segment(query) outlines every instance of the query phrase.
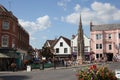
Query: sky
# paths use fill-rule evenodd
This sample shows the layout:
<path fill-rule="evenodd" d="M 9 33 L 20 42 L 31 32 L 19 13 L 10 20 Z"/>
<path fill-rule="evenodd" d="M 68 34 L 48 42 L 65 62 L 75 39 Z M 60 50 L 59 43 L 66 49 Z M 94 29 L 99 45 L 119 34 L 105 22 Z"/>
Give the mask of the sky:
<path fill-rule="evenodd" d="M 19 22 L 24 29 L 29 33 L 30 39 L 30 45 L 34 48 L 41 49 L 44 44 L 46 41 L 47 40 L 52 40 L 61 36 L 63 36 L 69 39 L 71 39 L 73 34 L 76 35 L 77 33 L 79 24 L 80 16 L 81 15 L 84 33 L 89 39 L 90 35 L 90 21 L 92 21 L 93 25 L 106 24 L 119 24 L 120 22 L 120 5 L 119 0 L 0 0 L 0 4 L 4 6 L 8 11 L 12 11 L 13 15 L 15 15 L 18 19 Z"/>

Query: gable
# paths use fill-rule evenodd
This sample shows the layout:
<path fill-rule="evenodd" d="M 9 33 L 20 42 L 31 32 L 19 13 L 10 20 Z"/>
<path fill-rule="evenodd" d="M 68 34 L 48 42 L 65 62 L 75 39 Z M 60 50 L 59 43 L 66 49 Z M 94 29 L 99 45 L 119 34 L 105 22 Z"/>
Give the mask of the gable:
<path fill-rule="evenodd" d="M 64 37 L 60 37 L 57 42 L 56 41 L 55 47 L 60 47 L 60 43 L 63 43 L 63 47 L 70 47 L 70 40 Z"/>

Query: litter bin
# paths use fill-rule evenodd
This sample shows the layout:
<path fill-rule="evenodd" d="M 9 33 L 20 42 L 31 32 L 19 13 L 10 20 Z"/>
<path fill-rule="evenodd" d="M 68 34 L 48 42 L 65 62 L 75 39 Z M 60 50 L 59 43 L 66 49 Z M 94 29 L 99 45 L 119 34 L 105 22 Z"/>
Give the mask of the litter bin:
<path fill-rule="evenodd" d="M 31 65 L 27 65 L 27 72 L 29 72 L 33 69 L 31 69 Z"/>
<path fill-rule="evenodd" d="M 40 70 L 44 70 L 44 63 L 42 63 L 44 62 L 40 63 Z"/>

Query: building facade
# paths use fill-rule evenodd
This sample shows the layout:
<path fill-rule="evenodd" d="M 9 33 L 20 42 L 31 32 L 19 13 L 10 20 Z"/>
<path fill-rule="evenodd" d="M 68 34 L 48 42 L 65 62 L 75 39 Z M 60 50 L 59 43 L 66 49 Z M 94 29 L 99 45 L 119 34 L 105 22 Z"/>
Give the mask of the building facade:
<path fill-rule="evenodd" d="M 54 51 L 55 49 L 54 55 L 59 58 L 70 58 L 71 56 L 71 51 L 70 40 L 68 38 L 61 36 L 60 36 L 58 40 L 57 40 L 55 45 L 54 46 Z"/>
<path fill-rule="evenodd" d="M 85 60 L 88 61 L 90 60 L 90 39 L 85 35 L 83 35 L 84 39 L 84 52 Z M 72 35 L 71 43 L 71 47 L 72 55 L 76 60 L 77 57 L 78 47 L 77 38 L 78 40 L 78 35 Z"/>
<path fill-rule="evenodd" d="M 5 66 L 6 66 L 10 64 L 12 61 L 12 59 L 16 59 L 19 56 L 21 56 L 21 53 L 27 54 L 29 47 L 29 35 L 27 31 L 26 32 L 24 28 L 23 30 L 23 27 L 19 24 L 18 20 L 12 13 L 12 12 L 7 10 L 4 6 L 0 5 L 0 56 L 1 54 L 0 58 L 3 59 L 6 57 L 4 56 L 8 57 L 4 60 L 9 63 L 6 63 Z M 2 66 L 2 61 L 1 64 Z M 10 60 L 11 62 L 9 62 Z"/>
<path fill-rule="evenodd" d="M 51 47 L 51 48 L 55 50 L 53 52 L 52 50 L 54 57 L 59 58 L 70 58 L 71 56 L 71 48 L 70 44 L 71 44 L 69 39 L 65 37 L 61 36 L 57 39 L 53 40 L 47 40 L 45 43 L 43 47 Z"/>
<path fill-rule="evenodd" d="M 91 52 L 94 59 L 97 60 L 106 59 L 108 61 L 112 61 L 114 56 L 118 53 L 119 53 L 120 45 L 120 24 L 105 24 L 97 25 L 93 25 L 91 21 L 90 26 L 90 37 L 91 41 L 90 39 L 91 48 Z"/>

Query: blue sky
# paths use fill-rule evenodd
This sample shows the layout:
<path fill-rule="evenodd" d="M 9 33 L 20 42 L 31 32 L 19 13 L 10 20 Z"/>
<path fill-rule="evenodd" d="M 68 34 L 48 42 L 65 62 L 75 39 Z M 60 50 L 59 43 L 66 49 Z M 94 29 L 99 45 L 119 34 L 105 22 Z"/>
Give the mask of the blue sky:
<path fill-rule="evenodd" d="M 71 37 L 74 33 L 75 35 L 77 34 L 79 19 L 80 14 L 81 14 L 84 32 L 85 35 L 90 36 L 89 24 L 91 20 L 93 23 L 94 24 L 103 24 L 116 23 L 120 23 L 120 5 L 119 0 L 0 0 L 0 4 L 1 4 L 10 11 L 12 11 L 14 15 L 18 18 L 20 24 L 29 32 L 30 36 L 30 44 L 34 47 L 32 48 L 36 48 L 40 49 L 42 47 L 46 40 L 58 38 L 59 36 L 63 36 L 68 38 L 71 39 Z"/>

